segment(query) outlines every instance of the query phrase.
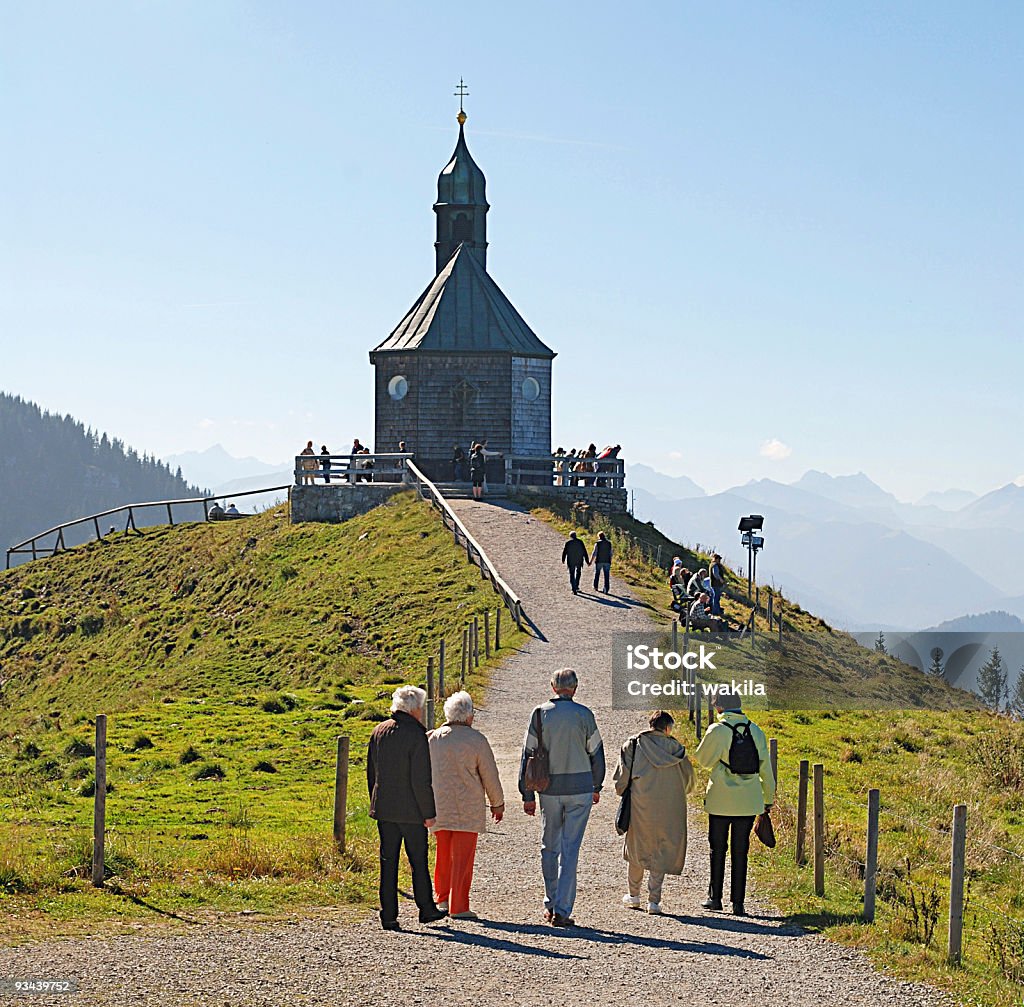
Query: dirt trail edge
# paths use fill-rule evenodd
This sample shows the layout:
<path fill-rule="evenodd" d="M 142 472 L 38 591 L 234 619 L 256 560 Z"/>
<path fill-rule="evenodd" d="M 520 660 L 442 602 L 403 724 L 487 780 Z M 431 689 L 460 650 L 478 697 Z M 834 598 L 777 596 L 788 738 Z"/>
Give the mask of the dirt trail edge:
<path fill-rule="evenodd" d="M 707 844 L 702 815 L 692 815 L 687 869 L 681 878 L 666 879 L 660 918 L 622 908 L 626 869 L 612 823 L 616 802 L 609 786 L 591 818 L 581 855 L 575 930 L 553 930 L 543 923 L 538 820 L 523 815 L 515 785 L 519 748 L 530 709 L 547 695 L 551 670 L 564 666 L 576 667 L 581 679 L 578 700 L 594 708 L 612 768 L 621 741 L 644 725 L 641 715 L 611 711 L 610 660 L 612 633 L 652 628 L 647 613 L 615 577 L 609 595 L 593 593 L 591 569 L 585 570 L 581 596 L 572 596 L 560 559 L 562 540 L 554 530 L 509 503 L 457 501 L 459 515 L 521 597 L 537 633 L 520 652 L 507 656 L 479 707 L 476 725 L 489 737 L 497 756 L 508 805 L 506 819 L 480 840 L 472 900 L 481 920 L 420 927 L 411 901 L 401 901 L 402 933 L 382 933 L 374 915 L 355 925 L 323 920 L 235 929 L 218 925 L 196 933 L 69 940 L 0 950 L 0 977 L 76 978 L 80 992 L 55 998 L 64 1005 L 156 1005 L 411 1004 L 439 1002 L 451 1005 L 507 1004 L 537 1007 L 584 1002 L 591 1007 L 616 1007 L 640 999 L 651 1005 L 722 1001 L 738 1007 L 884 1005 L 911 1007 L 950 1003 L 940 992 L 880 975 L 861 954 L 800 930 L 758 903 L 756 889 L 747 897 L 748 919 L 705 913 L 700 907 L 707 884 Z M 43 1002 L 46 998 L 7 998 L 0 994 L 0 1003 Z"/>

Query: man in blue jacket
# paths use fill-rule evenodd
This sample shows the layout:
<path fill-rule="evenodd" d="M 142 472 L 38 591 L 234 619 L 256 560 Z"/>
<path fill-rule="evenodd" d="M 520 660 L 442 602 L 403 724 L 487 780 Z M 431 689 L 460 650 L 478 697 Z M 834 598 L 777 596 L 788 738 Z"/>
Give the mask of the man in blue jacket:
<path fill-rule="evenodd" d="M 524 780 L 527 760 L 542 745 L 548 751 L 550 784 L 539 796 L 542 826 L 541 862 L 545 888 L 545 919 L 557 928 L 576 925 L 571 915 L 576 894 L 579 851 L 592 806 L 598 804 L 606 770 L 602 740 L 592 710 L 573 700 L 579 681 L 573 669 L 565 668 L 555 672 L 550 682 L 554 697 L 533 710 L 524 741 L 519 776 L 519 786 L 525 813 L 532 816 L 536 813 L 537 795 L 526 787 Z"/>

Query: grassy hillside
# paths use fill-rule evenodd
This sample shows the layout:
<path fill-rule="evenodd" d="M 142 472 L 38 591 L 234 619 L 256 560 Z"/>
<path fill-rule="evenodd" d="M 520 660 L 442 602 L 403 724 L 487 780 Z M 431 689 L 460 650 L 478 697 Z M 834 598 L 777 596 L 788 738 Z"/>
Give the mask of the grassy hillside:
<path fill-rule="evenodd" d="M 784 600 L 786 655 L 775 666 L 785 672 L 772 682 L 775 693 L 792 707 L 755 714 L 768 735 L 778 740 L 780 779 L 775 818 L 779 844 L 773 852 L 754 843 L 752 867 L 760 892 L 791 918 L 840 941 L 866 949 L 880 965 L 903 976 L 921 979 L 954 991 L 961 1003 L 989 1007 L 1019 1007 L 1024 995 L 1024 724 L 983 711 L 973 698 L 888 657 L 859 647 L 851 638 Z M 665 572 L 650 557 L 681 555 L 691 570 L 707 561 L 661 535 L 654 527 L 623 516 L 612 519 L 594 515 L 585 539 L 605 530 L 616 548 L 615 568 L 665 625 L 673 618 Z M 814 896 L 812 868 L 795 865 L 795 831 L 799 761 L 825 764 L 826 852 L 826 897 Z M 968 805 L 968 884 L 963 969 L 945 965 L 952 807 L 959 802 Z M 862 924 L 867 791 L 873 787 L 881 791 L 877 917 L 873 925 Z M 750 610 L 740 596 L 746 586 L 735 579 L 725 609 L 734 621 L 743 622 Z M 573 517 L 567 509 L 534 508 L 534 514 L 567 532 Z M 826 710 L 828 690 L 841 690 L 864 709 Z M 760 636 L 755 650 L 777 655 L 777 642 Z M 688 746 L 695 743 L 693 726 L 685 722 L 679 732 Z M 703 857 L 705 847 L 695 842 L 691 848 Z"/>
<path fill-rule="evenodd" d="M 446 639 L 450 672 L 460 659 L 462 629 L 473 616 L 496 608 L 497 598 L 427 506 L 406 495 L 344 525 L 290 525 L 281 509 L 241 521 L 150 529 L 142 537 L 120 535 L 0 575 L 0 908 L 0 935 L 92 927 L 99 917 L 195 918 L 214 911 L 261 910 L 365 900 L 375 885 L 365 791 L 361 774 L 363 745 L 375 722 L 382 719 L 396 683 L 424 683 L 426 660 Z M 94 715 L 109 716 L 109 893 L 98 893 L 84 880 L 90 860 Z M 351 854 L 338 856 L 330 840 L 336 736 L 352 736 Z M 502 648 L 514 647 L 519 640 L 505 617 Z M 468 679 L 470 691 L 480 696 L 484 667 Z"/>

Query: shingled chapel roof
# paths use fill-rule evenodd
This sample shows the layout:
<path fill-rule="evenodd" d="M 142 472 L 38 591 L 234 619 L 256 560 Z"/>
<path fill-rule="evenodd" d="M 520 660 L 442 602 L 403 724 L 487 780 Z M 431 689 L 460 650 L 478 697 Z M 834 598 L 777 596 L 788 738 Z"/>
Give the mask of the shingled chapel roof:
<path fill-rule="evenodd" d="M 556 354 L 539 339 L 476 258 L 461 244 L 388 338 L 371 351 L 371 362 L 375 353 L 419 351 L 432 352 L 509 353 L 516 356 L 552 359 Z"/>

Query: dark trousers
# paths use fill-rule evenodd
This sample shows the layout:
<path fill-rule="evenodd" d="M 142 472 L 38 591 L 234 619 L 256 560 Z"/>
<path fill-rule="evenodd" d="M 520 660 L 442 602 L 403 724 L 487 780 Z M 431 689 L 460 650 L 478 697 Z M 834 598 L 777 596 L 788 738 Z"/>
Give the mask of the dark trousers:
<path fill-rule="evenodd" d="M 610 563 L 599 562 L 595 562 L 595 568 L 593 588 L 596 592 L 599 588 L 599 579 L 603 573 L 604 583 L 604 592 L 608 594 L 609 586 Z"/>
<path fill-rule="evenodd" d="M 574 566 L 570 565 L 568 569 L 571 588 L 574 593 L 578 593 L 581 578 L 582 566 Z"/>
<path fill-rule="evenodd" d="M 421 914 L 431 912 L 435 909 L 428 863 L 427 831 L 423 824 L 377 821 L 380 840 L 380 877 L 379 894 L 381 906 L 380 917 L 383 923 L 398 919 L 398 893 L 399 857 L 403 841 L 412 872 L 414 898 Z"/>
<path fill-rule="evenodd" d="M 724 878 L 727 850 L 731 859 L 731 876 L 730 899 L 734 906 L 743 904 L 745 900 L 748 855 L 752 828 L 756 816 L 731 816 L 709 815 L 709 841 L 711 853 L 711 878 L 709 888 L 709 897 L 721 901 L 723 897 Z"/>

